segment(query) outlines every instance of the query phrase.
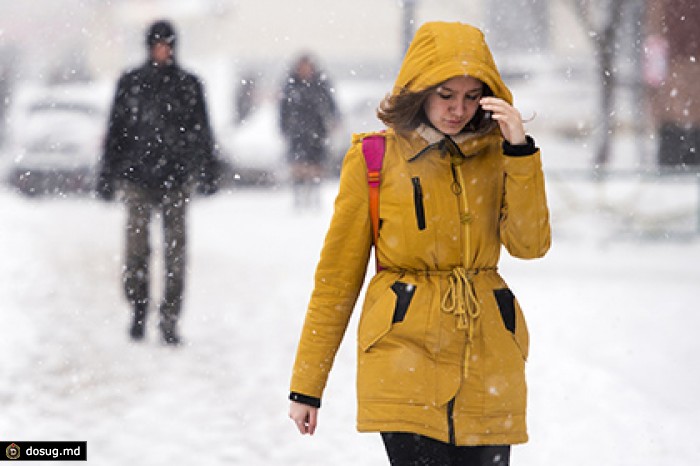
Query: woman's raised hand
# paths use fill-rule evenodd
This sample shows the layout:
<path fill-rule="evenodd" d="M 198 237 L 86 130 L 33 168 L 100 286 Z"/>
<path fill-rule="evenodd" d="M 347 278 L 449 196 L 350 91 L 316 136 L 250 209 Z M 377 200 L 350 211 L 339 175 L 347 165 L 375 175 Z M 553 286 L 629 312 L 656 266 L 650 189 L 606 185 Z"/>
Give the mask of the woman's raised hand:
<path fill-rule="evenodd" d="M 483 97 L 479 103 L 485 111 L 491 112 L 491 118 L 498 123 L 501 132 L 504 138 L 512 145 L 519 145 L 527 143 L 525 130 L 520 112 L 504 100 L 496 97 Z"/>

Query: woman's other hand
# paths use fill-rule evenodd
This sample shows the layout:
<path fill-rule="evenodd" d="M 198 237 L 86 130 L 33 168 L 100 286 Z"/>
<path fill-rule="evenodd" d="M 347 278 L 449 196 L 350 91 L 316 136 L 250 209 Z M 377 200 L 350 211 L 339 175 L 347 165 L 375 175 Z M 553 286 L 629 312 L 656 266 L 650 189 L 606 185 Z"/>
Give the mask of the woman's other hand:
<path fill-rule="evenodd" d="M 290 403 L 289 417 L 293 420 L 299 431 L 302 435 L 306 434 L 313 435 L 315 431 L 317 424 L 318 408 L 301 403 L 293 401 Z"/>

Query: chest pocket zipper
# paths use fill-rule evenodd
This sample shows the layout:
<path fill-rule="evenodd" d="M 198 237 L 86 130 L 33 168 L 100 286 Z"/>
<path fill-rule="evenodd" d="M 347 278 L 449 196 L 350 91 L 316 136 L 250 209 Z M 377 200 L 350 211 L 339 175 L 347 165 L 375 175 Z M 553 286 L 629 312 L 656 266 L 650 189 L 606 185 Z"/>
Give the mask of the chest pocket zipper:
<path fill-rule="evenodd" d="M 425 230 L 426 226 L 424 207 L 423 198 L 423 193 L 419 177 L 413 177 L 412 180 L 414 200 L 415 209 L 417 224 L 419 230 Z"/>

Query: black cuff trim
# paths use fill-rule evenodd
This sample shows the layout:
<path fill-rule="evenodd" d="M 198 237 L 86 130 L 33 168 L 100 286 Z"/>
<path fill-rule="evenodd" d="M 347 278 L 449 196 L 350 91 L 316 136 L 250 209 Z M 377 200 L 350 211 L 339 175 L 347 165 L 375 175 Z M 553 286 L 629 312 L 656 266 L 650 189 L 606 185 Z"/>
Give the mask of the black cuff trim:
<path fill-rule="evenodd" d="M 305 395 L 294 392 L 291 392 L 289 398 L 292 401 L 298 402 L 304 404 L 317 408 L 321 408 L 321 400 L 318 398 Z"/>
<path fill-rule="evenodd" d="M 502 146 L 503 151 L 505 155 L 510 156 L 517 156 L 515 157 L 533 155 L 539 150 L 536 146 L 534 140 L 531 136 L 527 135 L 525 144 L 511 145 L 508 141 L 504 140 Z"/>

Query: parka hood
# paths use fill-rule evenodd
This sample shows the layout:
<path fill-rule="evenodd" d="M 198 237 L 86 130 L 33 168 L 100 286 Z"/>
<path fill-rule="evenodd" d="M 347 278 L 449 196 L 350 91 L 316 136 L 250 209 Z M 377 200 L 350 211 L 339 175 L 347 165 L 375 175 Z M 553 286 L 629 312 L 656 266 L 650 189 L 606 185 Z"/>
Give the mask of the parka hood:
<path fill-rule="evenodd" d="M 455 22 L 428 22 L 421 26 L 416 33 L 405 56 L 392 92 L 395 95 L 405 89 L 412 92 L 418 92 L 439 84 L 454 77 L 467 75 L 480 80 L 489 86 L 496 96 L 512 104 L 512 94 L 503 81 L 499 73 L 483 34 L 479 29 L 466 24 Z"/>

